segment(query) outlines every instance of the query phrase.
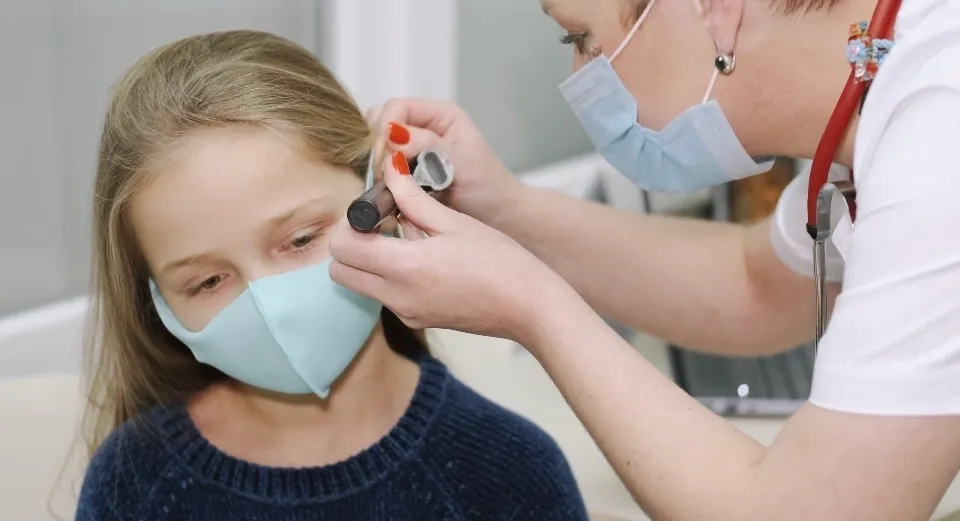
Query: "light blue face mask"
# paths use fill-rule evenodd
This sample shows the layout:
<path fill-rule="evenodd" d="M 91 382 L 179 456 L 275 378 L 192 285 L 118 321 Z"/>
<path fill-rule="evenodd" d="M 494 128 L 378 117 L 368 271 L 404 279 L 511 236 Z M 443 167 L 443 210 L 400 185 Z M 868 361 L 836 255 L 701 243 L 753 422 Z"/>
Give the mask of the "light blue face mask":
<path fill-rule="evenodd" d="M 344 288 L 330 279 L 329 269 L 332 259 L 320 264 L 252 281 L 244 292 L 221 311 L 200 331 L 190 331 L 180 323 L 151 280 L 150 287 L 159 317 L 167 329 L 189 348 L 198 361 L 213 366 L 232 378 L 259 388 L 289 394 L 314 394 L 326 399 L 332 385 L 343 373 L 364 345 L 380 318 L 381 304 Z M 372 184 L 372 161 L 367 174 L 367 187 Z"/>
<path fill-rule="evenodd" d="M 684 111 L 659 132 L 641 126 L 637 120 L 637 103 L 613 69 L 612 62 L 629 42 L 656 2 L 652 0 L 624 40 L 609 59 L 601 54 L 564 81 L 558 88 L 600 154 L 616 169 L 644 190 L 671 192 L 690 192 L 766 172 L 772 167 L 773 160 L 754 161 L 746 152 L 717 102 L 708 98 L 720 70 L 716 69 L 701 103 Z"/>

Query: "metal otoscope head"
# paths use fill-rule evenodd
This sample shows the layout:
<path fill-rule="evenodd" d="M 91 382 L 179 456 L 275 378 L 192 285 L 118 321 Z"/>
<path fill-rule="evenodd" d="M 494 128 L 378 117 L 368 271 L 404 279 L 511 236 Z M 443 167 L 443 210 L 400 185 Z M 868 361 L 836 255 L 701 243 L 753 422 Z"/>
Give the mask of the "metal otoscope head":
<path fill-rule="evenodd" d="M 350 204 L 347 210 L 347 220 L 355 230 L 362 232 L 370 232 L 378 228 L 381 223 L 388 217 L 395 215 L 398 211 L 395 201 L 385 184 L 381 179 Z M 443 191 L 452 184 L 454 177 L 454 170 L 446 155 L 436 149 L 428 148 L 408 161 L 413 178 L 426 192 L 437 193 Z"/>

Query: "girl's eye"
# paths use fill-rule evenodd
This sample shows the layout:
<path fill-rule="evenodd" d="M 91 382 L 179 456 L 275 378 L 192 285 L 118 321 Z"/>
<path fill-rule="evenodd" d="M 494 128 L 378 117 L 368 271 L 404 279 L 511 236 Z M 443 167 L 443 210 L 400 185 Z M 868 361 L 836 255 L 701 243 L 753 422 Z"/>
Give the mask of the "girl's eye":
<path fill-rule="evenodd" d="M 578 53 L 583 54 L 586 52 L 586 45 L 587 33 L 570 34 L 565 34 L 559 38 L 560 43 L 567 45 L 573 45 Z"/>
<path fill-rule="evenodd" d="M 298 236 L 291 240 L 288 247 L 282 248 L 285 250 L 291 249 L 295 251 L 303 251 L 312 247 L 315 240 L 323 234 L 320 230 Z"/>
<path fill-rule="evenodd" d="M 190 289 L 190 295 L 196 295 L 205 292 L 213 292 L 223 281 L 227 277 L 223 274 L 218 274 L 207 278 L 197 285 Z"/>
<path fill-rule="evenodd" d="M 311 234 L 295 238 L 290 244 L 295 248 L 300 249 L 305 247 L 309 245 L 314 238 Z"/>

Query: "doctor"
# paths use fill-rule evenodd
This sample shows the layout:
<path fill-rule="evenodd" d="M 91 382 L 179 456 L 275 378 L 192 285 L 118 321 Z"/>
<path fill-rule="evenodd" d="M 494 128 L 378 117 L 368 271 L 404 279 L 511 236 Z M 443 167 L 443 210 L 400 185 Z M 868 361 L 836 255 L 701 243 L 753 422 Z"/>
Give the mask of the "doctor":
<path fill-rule="evenodd" d="M 334 280 L 384 302 L 412 326 L 449 328 L 516 339 L 540 361 L 638 501 L 656 520 L 839 521 L 927 520 L 960 466 L 960 87 L 960 0 L 906 0 L 897 12 L 896 30 L 874 44 L 857 32 L 849 46 L 850 24 L 873 17 L 876 0 L 543 0 L 543 9 L 567 32 L 561 39 L 573 48 L 575 72 L 560 89 L 602 156 L 643 189 L 689 191 L 765 172 L 769 156 L 813 157 L 852 69 L 869 89 L 865 100 L 826 142 L 826 159 L 852 168 L 858 193 L 855 229 L 846 215 L 838 226 L 827 264 L 832 318 L 819 350 L 811 399 L 788 423 L 770 449 L 759 444 L 701 406 L 665 378 L 605 324 L 594 310 L 674 343 L 725 355 L 767 355 L 812 339 L 816 324 L 811 238 L 807 229 L 807 178 L 798 178 L 786 189 L 771 220 L 751 227 L 626 213 L 520 185 L 491 152 L 471 120 L 452 103 L 394 99 L 371 115 L 389 151 L 411 156 L 429 144 L 444 148 L 454 161 L 458 177 L 443 206 L 425 194 L 386 157 L 384 173 L 404 216 L 405 240 L 358 233 L 343 224 L 331 239 Z"/>

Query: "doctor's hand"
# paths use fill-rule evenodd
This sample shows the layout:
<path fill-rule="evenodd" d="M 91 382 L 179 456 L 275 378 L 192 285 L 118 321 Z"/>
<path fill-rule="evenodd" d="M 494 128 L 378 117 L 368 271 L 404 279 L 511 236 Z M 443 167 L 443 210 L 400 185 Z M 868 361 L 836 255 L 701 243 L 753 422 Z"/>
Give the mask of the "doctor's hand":
<path fill-rule="evenodd" d="M 564 298 L 579 299 L 567 283 L 533 255 L 505 235 L 468 216 L 446 207 L 422 190 L 407 173 L 406 160 L 399 152 L 387 159 L 384 178 L 402 214 L 401 222 L 405 231 L 403 239 L 372 233 L 357 233 L 344 218 L 331 236 L 329 249 L 333 259 L 329 276 L 339 284 L 381 302 L 412 328 L 437 327 L 512 339 L 520 342 L 535 333 L 538 317 L 564 303 Z"/>
<path fill-rule="evenodd" d="M 446 101 L 422 99 L 393 99 L 368 111 L 367 119 L 378 138 L 374 149 L 379 160 L 388 159 L 391 151 L 400 151 L 408 157 L 414 157 L 427 147 L 437 147 L 448 155 L 455 171 L 453 184 L 440 196 L 446 205 L 488 224 L 499 207 L 510 204 L 522 186 L 496 156 L 471 118 L 456 104 Z"/>

